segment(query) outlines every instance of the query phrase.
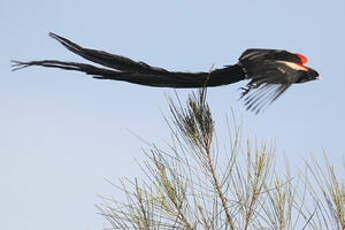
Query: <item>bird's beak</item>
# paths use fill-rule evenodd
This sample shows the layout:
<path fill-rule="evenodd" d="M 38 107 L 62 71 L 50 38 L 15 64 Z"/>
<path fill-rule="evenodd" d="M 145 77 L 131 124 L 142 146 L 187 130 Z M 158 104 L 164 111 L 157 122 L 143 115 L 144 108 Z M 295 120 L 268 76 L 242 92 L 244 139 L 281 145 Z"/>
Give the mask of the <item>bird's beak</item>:
<path fill-rule="evenodd" d="M 320 76 L 318 76 L 314 79 L 318 80 L 322 80 L 322 77 Z"/>

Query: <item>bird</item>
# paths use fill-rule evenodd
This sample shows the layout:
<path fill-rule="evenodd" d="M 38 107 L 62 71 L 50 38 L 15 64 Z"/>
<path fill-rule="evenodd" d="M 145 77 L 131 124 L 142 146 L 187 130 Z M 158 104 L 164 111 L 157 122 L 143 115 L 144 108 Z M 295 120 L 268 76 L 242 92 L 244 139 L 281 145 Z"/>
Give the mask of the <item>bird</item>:
<path fill-rule="evenodd" d="M 291 52 L 281 49 L 250 48 L 244 51 L 240 56 L 237 63 L 232 65 L 226 65 L 222 68 L 212 70 L 203 72 L 188 72 L 170 71 L 163 68 L 152 66 L 140 61 L 135 61 L 129 58 L 99 50 L 85 48 L 65 38 L 54 33 L 49 33 L 49 36 L 57 41 L 70 51 L 89 61 L 102 65 L 104 67 L 99 67 L 84 63 L 53 60 L 31 61 L 27 62 L 17 61 L 12 61 L 12 65 L 13 71 L 32 66 L 39 66 L 79 71 L 92 76 L 96 79 L 123 81 L 136 84 L 155 87 L 182 88 L 200 88 L 213 87 L 227 85 L 242 81 L 247 81 L 246 86 L 239 88 L 242 90 L 240 97 L 244 102 L 246 110 L 258 113 L 278 98 L 293 84 L 298 83 L 302 83 L 314 80 L 322 80 L 318 72 L 311 68 L 304 65 L 308 60 L 306 57 L 298 53 Z"/>

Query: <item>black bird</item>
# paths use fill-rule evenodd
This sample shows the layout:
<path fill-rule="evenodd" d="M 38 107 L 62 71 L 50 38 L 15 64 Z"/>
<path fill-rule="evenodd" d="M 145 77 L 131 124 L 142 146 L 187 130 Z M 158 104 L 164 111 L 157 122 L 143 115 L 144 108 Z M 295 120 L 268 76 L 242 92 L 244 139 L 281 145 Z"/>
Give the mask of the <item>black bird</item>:
<path fill-rule="evenodd" d="M 214 70 L 209 72 L 181 72 L 169 71 L 165 69 L 151 66 L 143 62 L 137 62 L 125 57 L 93 49 L 84 48 L 62 37 L 50 32 L 50 36 L 58 41 L 70 51 L 88 60 L 102 65 L 109 68 L 100 68 L 89 64 L 72 62 L 66 62 L 55 60 L 49 60 L 25 62 L 13 61 L 13 70 L 16 70 L 31 66 L 41 66 L 80 71 L 99 79 L 119 80 L 142 85 L 158 87 L 183 88 L 192 88 L 211 87 L 231 84 L 243 80 L 249 80 L 246 86 L 241 88 L 243 90 L 241 97 L 245 102 L 246 109 L 258 113 L 267 105 L 274 101 L 294 83 L 301 83 L 321 78 L 316 71 L 304 65 L 307 61 L 307 58 L 300 54 L 289 52 L 284 50 L 266 49 L 248 49 L 241 55 L 237 64 L 232 65 L 228 65 L 223 68 Z"/>

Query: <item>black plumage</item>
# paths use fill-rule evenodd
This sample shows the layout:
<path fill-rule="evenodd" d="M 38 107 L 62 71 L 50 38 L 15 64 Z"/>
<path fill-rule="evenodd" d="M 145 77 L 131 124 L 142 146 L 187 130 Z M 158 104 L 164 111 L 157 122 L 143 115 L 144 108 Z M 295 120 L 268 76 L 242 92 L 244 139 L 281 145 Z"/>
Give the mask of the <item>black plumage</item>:
<path fill-rule="evenodd" d="M 238 63 L 208 72 L 187 72 L 169 71 L 165 69 L 151 66 L 143 62 L 136 62 L 126 57 L 92 49 L 84 48 L 62 37 L 50 32 L 49 35 L 58 41 L 70 51 L 92 62 L 97 63 L 107 68 L 97 67 L 89 64 L 73 62 L 68 62 L 53 60 L 33 61 L 27 62 L 13 61 L 13 71 L 31 66 L 41 66 L 80 71 L 92 76 L 97 79 L 103 79 L 124 81 L 136 84 L 157 87 L 182 88 L 190 88 L 211 87 L 231 84 L 243 80 L 249 80 L 246 86 L 242 88 L 243 92 L 241 98 L 243 98 L 247 109 L 252 111 L 259 112 L 267 105 L 274 101 L 294 83 L 300 83 L 320 78 L 318 73 L 314 70 L 303 65 L 307 60 L 304 56 L 283 50 L 265 49 L 247 49 L 240 57 Z"/>

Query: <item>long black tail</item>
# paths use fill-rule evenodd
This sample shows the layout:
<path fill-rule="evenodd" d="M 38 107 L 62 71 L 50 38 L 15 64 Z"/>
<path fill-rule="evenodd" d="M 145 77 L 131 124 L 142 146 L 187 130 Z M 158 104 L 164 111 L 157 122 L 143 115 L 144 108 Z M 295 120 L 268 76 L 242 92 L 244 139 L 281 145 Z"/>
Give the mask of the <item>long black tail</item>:
<path fill-rule="evenodd" d="M 61 44 L 74 53 L 88 60 L 102 65 L 111 69 L 97 67 L 92 65 L 81 63 L 52 60 L 35 61 L 27 62 L 13 61 L 13 71 L 31 66 L 40 66 L 80 71 L 99 79 L 119 80 L 142 85 L 160 87 L 183 88 L 189 88 L 210 87 L 231 84 L 244 79 L 245 75 L 241 67 L 237 65 L 228 66 L 224 68 L 215 70 L 210 72 L 199 72 L 195 73 L 183 72 L 177 72 L 169 71 L 165 69 L 151 66 L 143 62 L 136 62 L 128 58 L 121 56 L 107 53 L 107 52 L 84 48 L 62 37 L 52 33 L 48 34 L 61 43 Z"/>

